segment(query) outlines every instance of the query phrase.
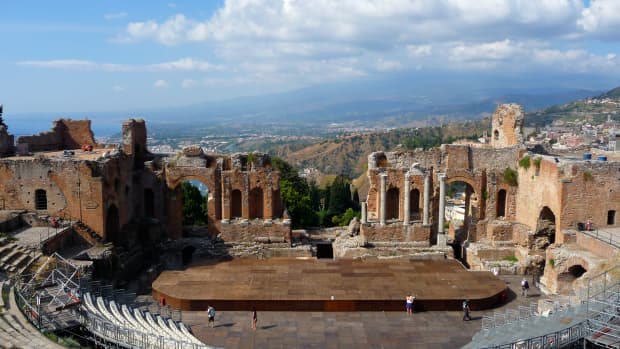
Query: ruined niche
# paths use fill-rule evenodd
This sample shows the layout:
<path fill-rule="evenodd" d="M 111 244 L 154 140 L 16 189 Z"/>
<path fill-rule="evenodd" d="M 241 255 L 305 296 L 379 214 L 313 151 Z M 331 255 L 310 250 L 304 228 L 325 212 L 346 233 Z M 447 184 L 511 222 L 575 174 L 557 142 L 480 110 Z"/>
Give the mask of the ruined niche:
<path fill-rule="evenodd" d="M 531 249 L 538 250 L 543 250 L 547 248 L 551 244 L 555 243 L 555 235 L 556 231 L 555 216 L 553 212 L 549 208 L 545 206 L 541 211 L 537 223 L 536 231 L 534 237 L 531 247 Z"/>

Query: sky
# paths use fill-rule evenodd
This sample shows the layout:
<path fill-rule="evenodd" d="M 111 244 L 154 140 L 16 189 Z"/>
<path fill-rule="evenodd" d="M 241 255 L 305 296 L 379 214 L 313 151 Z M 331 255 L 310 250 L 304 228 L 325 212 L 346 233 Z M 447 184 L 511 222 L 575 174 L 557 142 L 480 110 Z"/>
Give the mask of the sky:
<path fill-rule="evenodd" d="M 370 84 L 375 79 L 405 78 L 414 80 L 421 74 L 436 76 L 437 82 L 450 84 L 450 76 L 484 77 L 510 83 L 511 79 L 525 81 L 532 86 L 560 86 L 575 88 L 604 89 L 620 85 L 620 0 L 302 0 L 152 1 L 80 0 L 4 0 L 0 6 L 0 41 L 2 45 L 0 59 L 0 101 L 8 112 L 110 111 L 179 106 L 249 95 L 260 95 L 334 83 Z"/>

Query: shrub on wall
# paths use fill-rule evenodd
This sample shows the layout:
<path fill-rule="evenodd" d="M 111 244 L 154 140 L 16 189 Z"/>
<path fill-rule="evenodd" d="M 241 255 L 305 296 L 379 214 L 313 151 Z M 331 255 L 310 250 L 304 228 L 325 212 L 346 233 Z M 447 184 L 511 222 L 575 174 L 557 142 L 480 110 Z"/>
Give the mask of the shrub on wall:
<path fill-rule="evenodd" d="M 518 182 L 518 172 L 509 167 L 507 167 L 504 171 L 503 175 L 503 179 L 505 183 L 509 184 L 511 186 L 517 186 Z"/>
<path fill-rule="evenodd" d="M 523 169 L 527 170 L 531 167 L 530 157 L 527 155 L 520 159 L 518 163 L 519 167 L 523 168 Z"/>

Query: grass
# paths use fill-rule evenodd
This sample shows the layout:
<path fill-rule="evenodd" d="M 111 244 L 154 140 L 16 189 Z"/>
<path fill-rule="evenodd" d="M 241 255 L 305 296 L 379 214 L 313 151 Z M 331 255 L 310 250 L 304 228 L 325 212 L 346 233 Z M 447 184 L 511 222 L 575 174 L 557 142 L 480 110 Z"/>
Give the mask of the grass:
<path fill-rule="evenodd" d="M 519 261 L 518 260 L 517 257 L 513 256 L 506 256 L 508 257 L 504 257 L 502 260 L 511 262 L 515 263 Z"/>

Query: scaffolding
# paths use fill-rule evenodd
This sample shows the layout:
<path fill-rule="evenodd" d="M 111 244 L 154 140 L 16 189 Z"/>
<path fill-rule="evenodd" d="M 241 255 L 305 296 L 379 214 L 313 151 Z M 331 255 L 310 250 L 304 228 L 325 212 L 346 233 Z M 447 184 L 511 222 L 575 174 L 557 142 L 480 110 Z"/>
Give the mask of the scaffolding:
<path fill-rule="evenodd" d="M 587 333 L 586 340 L 594 345 L 603 348 L 620 348 L 620 281 L 617 276 L 620 275 L 620 266 L 615 267 L 589 279 L 588 282 L 588 293 L 586 307 L 588 316 L 586 328 Z"/>

